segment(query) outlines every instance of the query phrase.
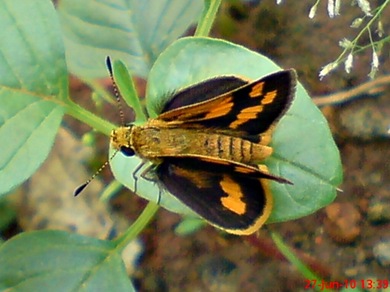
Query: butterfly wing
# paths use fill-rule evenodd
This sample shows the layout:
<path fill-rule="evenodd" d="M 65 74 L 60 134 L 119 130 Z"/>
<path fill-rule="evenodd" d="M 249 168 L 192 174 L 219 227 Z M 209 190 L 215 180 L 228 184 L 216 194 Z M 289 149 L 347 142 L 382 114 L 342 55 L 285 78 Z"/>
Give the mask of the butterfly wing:
<path fill-rule="evenodd" d="M 226 82 L 219 83 L 211 80 L 201 83 L 201 87 L 210 82 L 220 89 L 214 89 L 214 93 L 221 94 L 215 97 L 215 94 L 200 96 L 197 101 L 196 94 L 192 94 L 191 90 L 198 93 L 202 90 L 196 85 L 174 96 L 171 101 L 164 110 L 167 110 L 159 115 L 158 119 L 174 123 L 179 123 L 183 126 L 188 127 L 194 126 L 232 131 L 237 131 L 244 134 L 240 136 L 254 137 L 266 132 L 286 112 L 290 105 L 294 96 L 296 81 L 296 75 L 295 71 L 291 69 L 272 74 L 250 83 L 243 83 L 241 86 L 230 91 L 226 91 Z M 189 95 L 191 102 L 184 102 Z M 237 78 L 235 85 L 240 83 Z M 180 108 L 179 104 L 184 104 Z"/>
<path fill-rule="evenodd" d="M 220 77 L 212 78 L 188 87 L 175 93 L 169 101 L 165 105 L 161 113 L 167 112 L 175 109 L 180 108 L 191 105 L 211 99 L 224 94 L 231 91 L 243 86 L 249 82 L 235 76 L 222 76 Z"/>
<path fill-rule="evenodd" d="M 202 217 L 213 225 L 230 233 L 240 235 L 248 235 L 258 230 L 265 222 L 271 213 L 272 207 L 272 196 L 269 190 L 268 184 L 268 180 L 263 178 L 265 173 L 258 171 L 254 168 L 232 163 L 218 164 L 197 158 L 173 158 L 167 158 L 157 167 L 156 172 L 159 179 L 169 192 Z"/>

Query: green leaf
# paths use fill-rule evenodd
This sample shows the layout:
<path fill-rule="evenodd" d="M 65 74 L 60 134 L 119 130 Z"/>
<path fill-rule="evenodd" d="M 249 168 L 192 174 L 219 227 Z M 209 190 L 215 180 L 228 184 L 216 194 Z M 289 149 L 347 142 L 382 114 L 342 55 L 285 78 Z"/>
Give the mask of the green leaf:
<path fill-rule="evenodd" d="M 128 106 L 132 108 L 135 114 L 136 121 L 145 122 L 147 118 L 144 112 L 144 109 L 141 104 L 136 90 L 135 85 L 124 63 L 119 60 L 115 60 L 113 66 L 113 73 L 116 84 L 120 92 L 123 99 Z M 125 121 L 121 121 L 122 125 Z"/>
<path fill-rule="evenodd" d="M 273 154 L 265 163 L 273 174 L 282 176 L 292 181 L 295 185 L 289 185 L 272 182 L 271 187 L 274 197 L 274 206 L 272 214 L 268 222 L 279 222 L 301 217 L 310 214 L 332 202 L 336 195 L 336 189 L 342 179 L 342 170 L 339 153 L 331 135 L 327 122 L 301 85 L 298 85 L 296 97 L 290 109 L 278 124 L 272 140 Z M 254 79 L 282 69 L 266 57 L 242 47 L 225 41 L 208 38 L 183 38 L 174 43 L 161 54 L 154 65 L 149 76 L 147 88 L 147 108 L 150 116 L 156 117 L 164 104 L 169 98 L 169 94 L 180 89 L 209 78 L 216 76 L 232 74 Z M 126 158 L 119 153 L 112 162 L 112 169 L 117 179 L 131 189 L 135 189 L 133 176 L 134 168 L 142 162 L 137 158 Z M 159 195 L 159 186 L 139 177 L 137 184 L 137 193 L 141 196 L 157 202 Z M 162 192 L 160 202 L 162 206 L 171 211 L 188 214 L 188 208 L 181 206 L 173 196 L 168 196 L 166 192 Z"/>
<path fill-rule="evenodd" d="M 135 291 L 128 277 L 120 254 L 115 251 L 115 247 L 110 241 L 104 241 L 60 231 L 37 231 L 18 235 L 0 246 L 0 290 L 29 291 Z"/>
<path fill-rule="evenodd" d="M 161 206 L 173 212 L 196 216 L 196 214 L 187 207 L 182 204 L 176 197 L 167 194 L 158 184 L 146 179 L 140 178 L 141 175 L 151 164 L 144 162 L 139 158 L 135 156 L 130 158 L 126 157 L 119 151 L 111 160 L 110 163 L 111 169 L 116 179 L 131 190 L 135 191 L 135 183 L 134 176 L 136 176 L 137 181 L 136 192 L 139 196 L 156 203 L 158 202 Z M 112 157 L 114 150 L 110 147 L 109 157 Z M 134 173 L 137 168 L 142 165 L 142 168 L 136 173 Z M 150 171 L 147 175 L 152 174 Z"/>
<path fill-rule="evenodd" d="M 186 236 L 194 233 L 203 227 L 206 223 L 207 222 L 203 220 L 198 217 L 187 216 L 182 219 L 182 220 L 175 228 L 175 233 L 180 236 Z"/>
<path fill-rule="evenodd" d="M 200 0 L 178 0 L 166 1 L 144 0 L 131 0 L 127 1 L 117 0 L 104 0 L 100 1 L 88 0 L 62 0 L 59 4 L 58 11 L 62 23 L 64 38 L 66 46 L 68 66 L 73 73 L 79 76 L 95 78 L 107 76 L 104 61 L 107 55 L 115 59 L 119 59 L 128 65 L 133 74 L 142 77 L 146 77 L 153 63 L 162 50 L 179 37 L 196 21 L 200 14 L 203 6 Z"/>
<path fill-rule="evenodd" d="M 60 124 L 64 111 L 62 106 L 57 103 L 67 101 L 67 76 L 61 35 L 54 7 L 50 1 L 33 0 L 29 1 L 19 0 L 2 0 L 0 4 L 0 40 L 0 72 L 0 139 L 2 143 L 0 157 L 0 194 L 6 193 L 32 175 L 41 164 L 47 156 L 52 146 L 54 138 Z"/>

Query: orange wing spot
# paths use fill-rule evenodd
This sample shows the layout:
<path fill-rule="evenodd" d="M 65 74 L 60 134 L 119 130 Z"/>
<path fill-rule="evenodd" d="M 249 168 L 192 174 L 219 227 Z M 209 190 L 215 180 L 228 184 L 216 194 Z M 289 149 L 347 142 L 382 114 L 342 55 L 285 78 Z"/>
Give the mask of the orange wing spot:
<path fill-rule="evenodd" d="M 237 172 L 244 174 L 252 174 L 256 172 L 256 170 L 252 169 L 252 168 L 240 166 L 237 166 L 233 169 Z"/>
<path fill-rule="evenodd" d="M 253 98 L 260 96 L 263 94 L 263 90 L 264 82 L 260 82 L 253 86 L 251 92 L 249 94 L 250 97 Z"/>
<path fill-rule="evenodd" d="M 233 103 L 231 102 L 231 98 L 228 98 L 226 99 L 208 112 L 203 119 L 206 119 L 215 118 L 227 115 L 231 110 L 233 107 Z"/>
<path fill-rule="evenodd" d="M 243 195 L 240 186 L 228 176 L 224 175 L 223 179 L 220 181 L 220 185 L 222 189 L 228 196 L 226 197 L 222 197 L 221 200 L 222 205 L 231 211 L 239 215 L 245 214 L 246 210 L 246 203 L 242 201 Z"/>
<path fill-rule="evenodd" d="M 254 119 L 256 119 L 259 113 L 263 110 L 263 106 L 261 105 L 256 105 L 258 106 L 249 107 L 242 110 L 237 116 L 236 120 L 229 125 L 230 128 L 235 129 L 242 124 L 243 124 L 249 120 Z"/>
<path fill-rule="evenodd" d="M 253 118 L 256 118 L 257 114 L 262 111 L 263 107 L 262 105 L 256 105 L 258 106 L 249 107 L 244 109 L 240 112 L 238 116 L 242 115 L 249 116 L 253 116 Z"/>
<path fill-rule="evenodd" d="M 266 93 L 265 96 L 261 102 L 261 104 L 268 104 L 272 103 L 275 98 L 277 95 L 277 91 L 276 89 L 272 91 Z"/>
<path fill-rule="evenodd" d="M 216 158 L 212 159 L 206 158 L 208 157 L 196 157 L 200 160 L 207 162 L 216 163 L 222 165 L 230 165 L 230 163 L 231 162 L 227 161 L 220 159 Z"/>

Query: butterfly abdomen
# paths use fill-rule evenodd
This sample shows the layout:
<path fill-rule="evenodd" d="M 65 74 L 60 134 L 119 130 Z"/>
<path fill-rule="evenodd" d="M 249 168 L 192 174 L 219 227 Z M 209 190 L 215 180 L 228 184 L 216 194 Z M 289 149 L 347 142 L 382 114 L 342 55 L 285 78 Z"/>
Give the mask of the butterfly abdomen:
<path fill-rule="evenodd" d="M 171 128 L 166 129 L 156 127 L 142 126 L 133 128 L 132 139 L 132 146 L 137 154 L 142 157 L 150 160 L 168 157 L 209 157 L 232 161 L 247 164 L 256 164 L 271 155 L 272 151 L 271 147 L 251 142 L 241 138 L 219 133 L 209 129 L 199 129 Z"/>

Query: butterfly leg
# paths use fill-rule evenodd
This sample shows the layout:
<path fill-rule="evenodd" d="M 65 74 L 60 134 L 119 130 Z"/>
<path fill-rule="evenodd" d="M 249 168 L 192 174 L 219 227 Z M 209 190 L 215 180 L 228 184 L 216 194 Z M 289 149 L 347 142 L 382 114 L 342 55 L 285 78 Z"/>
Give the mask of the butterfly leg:
<path fill-rule="evenodd" d="M 155 166 L 151 164 L 152 165 L 147 166 L 142 172 L 140 176 L 141 177 L 146 180 L 150 182 L 157 182 L 157 179 L 154 172 L 151 171 L 155 168 Z M 156 203 L 159 205 L 161 201 L 161 196 L 162 194 L 161 187 L 158 183 L 159 189 L 159 193 L 158 198 Z"/>
<path fill-rule="evenodd" d="M 137 193 L 137 184 L 139 176 L 137 174 L 142 168 L 144 166 L 145 162 L 141 162 L 135 169 L 132 175 L 134 180 L 134 193 Z M 141 175 L 142 177 L 142 174 Z"/>
<path fill-rule="evenodd" d="M 151 170 L 152 170 L 156 167 L 155 166 L 151 164 L 144 168 L 140 174 L 138 176 L 138 174 L 144 166 L 145 164 L 145 162 L 141 162 L 136 168 L 133 173 L 134 185 L 134 193 L 137 193 L 137 186 L 138 180 L 140 177 L 145 180 L 151 182 L 156 182 L 157 180 L 156 176 L 155 176 Z M 161 188 L 159 188 L 159 193 L 157 201 L 157 204 L 160 204 L 161 198 Z"/>
<path fill-rule="evenodd" d="M 152 165 L 153 164 L 149 165 L 144 169 L 140 175 L 140 177 L 150 182 L 156 182 L 156 177 L 153 173 L 152 171 L 155 167 L 156 166 Z"/>

